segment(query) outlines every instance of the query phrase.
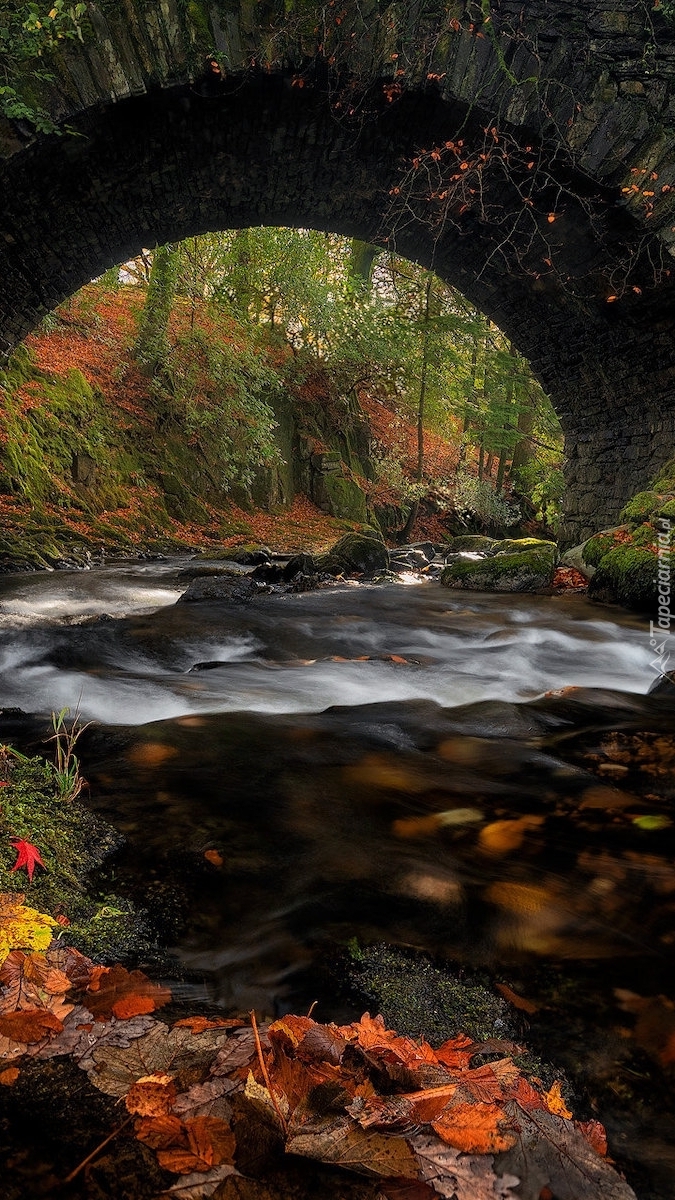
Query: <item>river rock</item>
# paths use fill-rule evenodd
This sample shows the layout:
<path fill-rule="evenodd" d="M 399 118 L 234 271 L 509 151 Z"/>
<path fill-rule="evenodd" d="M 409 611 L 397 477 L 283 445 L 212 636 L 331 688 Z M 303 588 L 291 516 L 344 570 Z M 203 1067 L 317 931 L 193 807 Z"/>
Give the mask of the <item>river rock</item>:
<path fill-rule="evenodd" d="M 461 552 L 465 552 L 487 554 L 497 547 L 498 543 L 497 539 L 481 535 L 461 535 L 451 539 L 444 548 L 446 554 L 455 554 Z"/>
<path fill-rule="evenodd" d="M 270 586 L 232 569 L 231 573 L 225 570 L 215 577 L 210 576 L 195 578 L 176 603 L 209 602 L 226 601 L 240 603 L 251 599 L 255 596 L 269 591 Z"/>
<path fill-rule="evenodd" d="M 443 570 L 440 583 L 451 588 L 481 591 L 512 592 L 533 592 L 549 586 L 552 582 L 557 556 L 557 548 L 553 542 L 539 542 L 535 539 L 522 539 L 522 541 L 509 541 L 498 544 L 507 548 L 482 559 L 468 558 L 460 556 Z"/>
<path fill-rule="evenodd" d="M 584 554 L 589 541 L 586 541 L 571 548 L 564 553 L 561 558 L 561 565 L 565 567 L 569 567 L 579 571 L 589 581 L 595 573 L 596 567 L 585 561 Z"/>
<path fill-rule="evenodd" d="M 226 552 L 228 560 L 244 566 L 255 566 L 271 562 L 271 552 L 266 546 L 248 545 L 232 548 Z"/>
<path fill-rule="evenodd" d="M 385 570 L 389 565 L 389 553 L 381 536 L 374 531 L 366 533 L 349 533 L 339 540 L 325 555 L 319 556 L 316 560 L 317 573 L 326 573 L 331 575 L 346 574 L 353 572 L 369 572 Z"/>
<path fill-rule="evenodd" d="M 649 689 L 648 694 L 666 698 L 675 701 L 675 671 L 671 671 L 658 677 Z"/>

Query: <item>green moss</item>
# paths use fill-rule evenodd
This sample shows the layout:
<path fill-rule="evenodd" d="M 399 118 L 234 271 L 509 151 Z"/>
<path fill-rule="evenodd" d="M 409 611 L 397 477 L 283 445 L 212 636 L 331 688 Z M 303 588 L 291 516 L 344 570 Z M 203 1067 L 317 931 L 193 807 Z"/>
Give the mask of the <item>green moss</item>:
<path fill-rule="evenodd" d="M 337 575 L 343 573 L 385 570 L 389 564 L 389 554 L 381 538 L 375 535 L 367 536 L 361 533 L 348 533 L 332 546 L 330 550 L 316 560 L 317 571 Z"/>
<path fill-rule="evenodd" d="M 604 556 L 616 546 L 613 532 L 603 533 L 592 536 L 585 544 L 582 556 L 584 563 L 595 568 Z"/>
<path fill-rule="evenodd" d="M 665 464 L 654 478 L 651 485 L 654 489 L 662 491 L 675 491 L 675 458 L 673 458 Z"/>
<path fill-rule="evenodd" d="M 97 957 L 115 958 L 145 928 L 143 920 L 130 902 L 108 897 L 98 897 L 89 890 L 89 876 L 123 841 L 121 835 L 77 801 L 59 800 L 53 766 L 41 759 L 19 757 L 8 747 L 0 747 L 0 777 L 5 785 L 0 791 L 0 892 L 24 892 L 28 905 L 54 916 L 62 914 L 72 923 L 67 926 L 67 940 L 87 952 L 93 951 Z M 17 856 L 10 838 L 22 839 L 36 846 L 46 869 L 37 868 L 31 882 L 24 870 L 11 870 Z"/>
<path fill-rule="evenodd" d="M 321 478 L 321 489 L 324 498 L 322 504 L 319 498 L 319 505 L 325 508 L 330 514 L 338 518 L 360 523 L 365 523 L 367 515 L 365 494 L 355 482 L 336 473 L 331 473 Z"/>
<path fill-rule="evenodd" d="M 675 520 L 675 499 L 670 499 L 665 502 L 658 510 L 655 514 L 657 518 L 664 518 L 668 520 Z"/>
<path fill-rule="evenodd" d="M 477 561 L 458 560 L 446 567 L 441 576 L 441 582 L 444 586 L 479 591 L 531 592 L 547 587 L 552 581 L 555 564 L 555 547 L 550 543 L 517 553 L 509 554 L 501 553 L 493 557 Z"/>
<path fill-rule="evenodd" d="M 632 541 L 634 546 L 649 546 L 656 543 L 658 536 L 655 526 L 651 522 L 646 522 L 634 530 L 632 534 Z"/>
<path fill-rule="evenodd" d="M 461 552 L 487 553 L 497 546 L 497 540 L 492 538 L 480 535 L 462 535 L 450 539 L 447 546 L 447 550 L 452 553 Z"/>
<path fill-rule="evenodd" d="M 632 498 L 624 508 L 620 516 L 621 520 L 639 524 L 647 520 L 660 504 L 662 497 L 658 492 L 650 490 L 639 493 Z"/>
<path fill-rule="evenodd" d="M 384 944 L 378 944 L 361 949 L 352 942 L 349 947 L 351 960 L 349 972 L 352 984 L 358 988 L 373 1011 L 381 1012 L 388 1026 L 414 1037 L 424 1037 L 436 1046 L 462 1031 L 477 1040 L 507 1036 L 516 1031 L 508 1004 L 479 982 L 460 978 L 450 971 L 435 966 L 425 955 L 406 952 Z"/>
<path fill-rule="evenodd" d="M 556 563 L 558 558 L 558 551 L 556 543 L 548 540 L 533 538 L 523 538 L 521 539 L 505 539 L 497 542 L 495 549 L 497 554 L 515 554 L 534 549 L 543 549 L 552 552 Z"/>
<path fill-rule="evenodd" d="M 657 603 L 656 580 L 658 561 L 655 553 L 641 547 L 626 544 L 615 548 L 604 555 L 589 585 L 589 595 L 600 600 L 618 603 L 639 611 L 654 611 Z"/>

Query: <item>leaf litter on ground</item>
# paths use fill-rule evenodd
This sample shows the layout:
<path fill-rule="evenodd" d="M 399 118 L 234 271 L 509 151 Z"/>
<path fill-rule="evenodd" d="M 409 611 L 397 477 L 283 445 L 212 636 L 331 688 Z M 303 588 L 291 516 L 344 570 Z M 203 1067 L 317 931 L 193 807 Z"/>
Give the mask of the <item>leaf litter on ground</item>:
<path fill-rule="evenodd" d="M 382 1200 L 429 1200 L 538 1200 L 549 1193 L 559 1200 L 635 1200 L 633 1191 L 607 1158 L 605 1131 L 598 1121 L 576 1122 L 567 1108 L 558 1083 L 545 1091 L 537 1079 L 527 1077 L 513 1059 L 524 1048 L 499 1038 L 480 1044 L 461 1032 L 437 1047 L 387 1029 L 382 1018 L 367 1013 L 349 1025 L 321 1024 L 310 1017 L 290 1014 L 258 1029 L 254 1014 L 243 1028 L 242 1021 L 192 1016 L 169 1025 L 151 1014 L 171 1000 L 171 992 L 139 972 L 98 966 L 77 951 L 56 942 L 42 950 L 10 950 L 0 971 L 0 1068 L 5 1086 L 14 1086 L 24 1058 L 50 1059 L 65 1054 L 76 1062 L 96 1088 L 124 1104 L 136 1136 L 178 1180 L 162 1194 L 170 1200 L 197 1200 L 214 1195 L 229 1176 L 238 1176 L 237 1143 L 242 1119 L 250 1134 L 259 1128 L 278 1150 L 379 1180 Z M 12 908 L 21 910 L 22 898 L 15 899 Z"/>

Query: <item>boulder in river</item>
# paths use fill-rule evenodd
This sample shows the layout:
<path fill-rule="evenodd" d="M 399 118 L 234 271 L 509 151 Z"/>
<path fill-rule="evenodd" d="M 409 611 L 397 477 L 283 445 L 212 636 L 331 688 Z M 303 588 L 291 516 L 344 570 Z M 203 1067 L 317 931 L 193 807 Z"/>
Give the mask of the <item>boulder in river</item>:
<path fill-rule="evenodd" d="M 220 602 L 225 601 L 241 603 L 251 599 L 258 594 L 269 591 L 269 585 L 254 580 L 249 576 L 233 569 L 232 571 L 223 571 L 217 576 L 200 577 L 193 580 L 176 603 L 207 602 Z"/>
<path fill-rule="evenodd" d="M 481 535 L 461 535 L 450 539 L 445 549 L 446 553 L 454 554 L 460 552 L 466 552 L 486 554 L 493 550 L 498 544 L 497 539 Z"/>
<path fill-rule="evenodd" d="M 535 539 L 521 539 L 495 543 L 497 549 L 480 558 L 461 554 L 446 566 L 441 576 L 441 584 L 452 588 L 480 591 L 513 592 L 533 592 L 547 587 L 552 583 L 557 557 L 557 548 L 554 543 Z"/>
<path fill-rule="evenodd" d="M 389 553 L 380 534 L 373 530 L 366 533 L 348 533 L 334 544 L 328 552 L 316 559 L 316 572 L 334 575 L 385 570 L 389 565 Z"/>

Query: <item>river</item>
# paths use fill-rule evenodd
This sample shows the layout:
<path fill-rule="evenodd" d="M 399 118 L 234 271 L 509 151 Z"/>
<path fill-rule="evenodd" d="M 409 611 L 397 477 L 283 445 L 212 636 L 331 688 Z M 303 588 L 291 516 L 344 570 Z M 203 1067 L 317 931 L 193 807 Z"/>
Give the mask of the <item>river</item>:
<path fill-rule="evenodd" d="M 526 1034 L 597 1098 L 640 1198 L 673 1196 L 675 1120 L 664 1099 L 675 1054 L 673 966 L 675 877 L 672 814 L 675 768 L 672 704 L 647 693 L 655 678 L 646 622 L 578 596 L 500 596 L 454 592 L 412 576 L 398 584 L 337 586 L 303 594 L 264 594 L 244 604 L 176 603 L 193 575 L 209 565 L 179 558 L 158 562 L 118 563 L 86 571 L 3 577 L 0 585 L 0 739 L 23 726 L 13 707 L 39 718 L 67 706 L 92 724 L 80 744 L 91 804 L 127 837 L 116 875 L 154 915 L 184 968 L 183 994 L 238 1010 L 287 1011 L 320 996 L 320 1020 L 343 1015 L 344 1004 L 319 967 L 335 947 L 381 941 L 414 949 L 506 983 L 537 1006 Z M 174 881 L 180 915 L 163 910 L 162 876 Z"/>

